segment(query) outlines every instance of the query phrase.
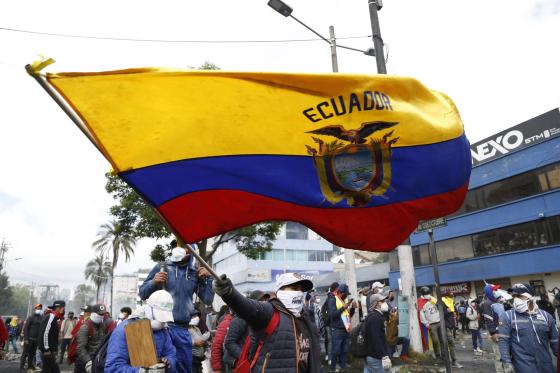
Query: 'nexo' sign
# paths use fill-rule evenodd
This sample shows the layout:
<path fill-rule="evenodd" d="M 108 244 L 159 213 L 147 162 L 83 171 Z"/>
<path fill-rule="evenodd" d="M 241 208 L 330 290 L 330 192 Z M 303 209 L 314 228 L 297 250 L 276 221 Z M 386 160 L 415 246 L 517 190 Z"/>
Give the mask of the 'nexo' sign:
<path fill-rule="evenodd" d="M 531 145 L 560 135 L 560 114 L 557 108 L 516 126 L 510 129 L 471 145 L 471 153 L 473 166 L 498 158 L 511 152 L 519 150 Z"/>

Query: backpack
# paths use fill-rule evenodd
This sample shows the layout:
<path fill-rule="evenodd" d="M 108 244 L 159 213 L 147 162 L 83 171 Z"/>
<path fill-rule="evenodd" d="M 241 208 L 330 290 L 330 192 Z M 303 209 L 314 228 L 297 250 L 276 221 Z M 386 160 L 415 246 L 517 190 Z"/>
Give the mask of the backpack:
<path fill-rule="evenodd" d="M 328 314 L 328 303 L 329 299 L 327 296 L 327 299 L 324 303 L 321 308 L 320 315 L 322 323 L 323 326 L 326 327 L 330 325 L 330 318 Z"/>
<path fill-rule="evenodd" d="M 104 373 L 105 363 L 110 336 L 112 335 L 112 330 L 108 331 L 103 340 L 100 346 L 96 350 L 92 359 L 91 373 Z"/>
<path fill-rule="evenodd" d="M 265 341 L 275 330 L 279 323 L 280 316 L 278 311 L 274 309 L 272 317 L 267 326 L 265 330 L 264 338 L 261 338 L 259 342 L 256 350 L 252 360 L 249 360 L 249 351 L 251 343 L 251 335 L 248 335 L 245 340 L 241 353 L 239 357 L 236 361 L 234 366 L 233 373 L 250 373 L 257 361 Z"/>
<path fill-rule="evenodd" d="M 368 351 L 367 347 L 366 334 L 366 321 L 362 321 L 354 328 L 352 330 L 350 334 L 350 351 L 354 357 L 359 358 L 363 358 L 367 356 Z"/>
<path fill-rule="evenodd" d="M 91 320 L 87 319 L 88 320 L 84 320 L 78 321 L 71 333 L 72 337 L 68 348 L 67 355 L 67 360 L 69 365 L 74 364 L 77 354 L 77 339 L 76 337 L 79 330 L 83 324 L 85 322 L 88 327 L 88 333 L 90 338 L 93 337 L 93 326 Z"/>

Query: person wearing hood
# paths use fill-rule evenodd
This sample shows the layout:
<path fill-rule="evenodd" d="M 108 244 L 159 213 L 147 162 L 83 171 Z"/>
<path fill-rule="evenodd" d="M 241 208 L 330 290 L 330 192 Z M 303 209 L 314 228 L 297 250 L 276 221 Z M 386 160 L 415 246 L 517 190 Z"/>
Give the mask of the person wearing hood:
<path fill-rule="evenodd" d="M 130 358 L 127 345 L 125 331 L 125 326 L 130 323 L 142 319 L 146 319 L 150 320 L 153 336 L 155 348 L 158 360 L 166 365 L 166 373 L 175 373 L 177 365 L 176 350 L 172 342 L 168 326 L 168 323 L 173 322 L 173 298 L 166 290 L 158 290 L 151 294 L 144 305 L 137 308 L 135 312 L 128 318 L 119 324 L 113 331 L 109 339 L 105 364 L 105 373 L 141 373 L 146 371 L 142 368 L 134 367 L 130 366 Z"/>
<path fill-rule="evenodd" d="M 192 255 L 187 255 L 186 249 L 176 246 L 172 251 L 170 260 L 166 262 L 163 269 L 159 264 L 155 266 L 139 289 L 140 298 L 145 300 L 154 292 L 163 288 L 170 293 L 174 300 L 173 313 L 174 321 L 169 323 L 169 333 L 177 352 L 177 372 L 182 373 L 191 373 L 192 365 L 192 340 L 188 328 L 190 320 L 195 311 L 193 296 L 196 292 L 200 300 L 206 304 L 212 304 L 214 296 L 212 288 L 212 279 L 205 268 L 195 268 Z"/>
<path fill-rule="evenodd" d="M 18 321 L 18 316 L 14 316 L 8 320 L 7 321 L 9 337 L 9 344 L 11 344 L 14 352 L 15 354 L 19 354 L 18 348 L 17 348 L 18 328 L 19 328 Z M 7 350 L 8 352 L 9 350 L 9 345 Z"/>
<path fill-rule="evenodd" d="M 485 320 L 487 329 L 491 337 L 492 349 L 495 355 L 495 369 L 497 373 L 503 373 L 500 357 L 500 350 L 498 344 L 498 339 L 499 337 L 497 328 L 499 323 L 499 313 L 495 311 L 494 305 L 498 303 L 498 298 L 500 287 L 500 285 L 489 284 L 487 283 L 484 287 L 484 294 L 485 298 L 482 304 L 482 316 Z"/>
<path fill-rule="evenodd" d="M 42 315 L 43 315 L 42 304 L 36 304 L 34 307 L 34 313 L 27 318 L 23 331 L 24 344 L 23 351 L 20 362 L 20 371 L 25 371 L 24 367 L 27 360 L 27 369 L 35 369 L 35 358 L 37 350 L 37 343 Z"/>
<path fill-rule="evenodd" d="M 210 332 L 208 331 L 203 334 L 198 327 L 200 320 L 201 313 L 198 310 L 191 318 L 188 329 L 192 339 L 193 343 L 193 352 L 192 369 L 193 373 L 202 373 L 203 370 L 202 363 L 205 359 L 205 353 L 208 346 L 208 341 L 210 337 Z"/>
<path fill-rule="evenodd" d="M 540 309 L 535 301 L 533 288 L 529 285 L 520 283 L 513 285 L 511 291 L 513 298 L 514 308 L 505 312 L 499 319 L 499 345 L 504 373 L 555 373 L 549 348 L 556 354 L 558 350 L 558 332 L 554 317 L 547 312 Z"/>
<path fill-rule="evenodd" d="M 60 373 L 60 369 L 57 363 L 56 356 L 58 350 L 59 330 L 57 322 L 63 318 L 65 313 L 65 301 L 61 300 L 53 301 L 53 305 L 48 307 L 49 308 L 42 317 L 38 338 L 38 347 L 41 352 L 42 366 L 42 373 Z"/>
<path fill-rule="evenodd" d="M 366 321 L 365 333 L 367 344 L 367 356 L 364 363 L 364 373 L 376 373 L 389 372 L 392 366 L 390 357 L 391 351 L 387 341 L 385 330 L 385 322 L 389 311 L 389 307 L 385 296 L 379 293 L 375 293 L 370 296 L 370 307 Z"/>
<path fill-rule="evenodd" d="M 214 290 L 235 313 L 244 319 L 252 329 L 252 333 L 249 358 L 251 362 L 250 372 L 287 373 L 299 372 L 304 373 L 322 373 L 323 369 L 320 360 L 319 333 L 316 326 L 310 319 L 307 313 L 303 312 L 305 293 L 313 288 L 313 283 L 297 273 L 285 273 L 277 277 L 276 286 L 276 296 L 267 302 L 261 302 L 247 298 L 237 291 L 232 284 L 231 280 L 224 275 L 218 280 L 214 281 Z M 269 325 L 273 325 L 277 322 L 274 329 Z M 266 331 L 269 330 L 268 337 Z"/>
<path fill-rule="evenodd" d="M 76 334 L 76 353 L 74 373 L 86 373 L 86 366 L 93 358 L 96 351 L 103 341 L 105 336 L 108 331 L 107 327 L 104 323 L 104 316 L 106 312 L 106 307 L 102 304 L 96 304 L 91 306 L 91 313 L 89 318 L 83 322 Z"/>

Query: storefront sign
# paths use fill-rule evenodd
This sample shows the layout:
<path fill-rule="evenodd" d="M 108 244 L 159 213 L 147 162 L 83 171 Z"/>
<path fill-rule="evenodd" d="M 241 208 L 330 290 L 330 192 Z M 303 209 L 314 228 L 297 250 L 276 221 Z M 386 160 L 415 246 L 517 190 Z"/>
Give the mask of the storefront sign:
<path fill-rule="evenodd" d="M 270 282 L 271 280 L 271 270 L 269 269 L 248 269 L 247 272 L 247 282 Z"/>
<path fill-rule="evenodd" d="M 445 217 L 442 217 L 434 219 L 420 222 L 415 232 L 417 233 L 426 231 L 430 229 L 433 229 L 438 228 L 443 226 L 447 226 L 447 221 Z"/>
<path fill-rule="evenodd" d="M 555 137 L 560 136 L 560 113 L 558 108 L 550 111 L 497 134 L 471 145 L 472 165 L 475 166 L 497 159 L 507 154 L 515 152 L 535 144 L 543 142 Z"/>
<path fill-rule="evenodd" d="M 461 282 L 463 283 L 458 283 L 442 285 L 441 287 L 441 291 L 442 295 L 448 295 L 452 293 L 455 295 L 458 294 L 469 294 L 471 291 L 470 282 Z"/>

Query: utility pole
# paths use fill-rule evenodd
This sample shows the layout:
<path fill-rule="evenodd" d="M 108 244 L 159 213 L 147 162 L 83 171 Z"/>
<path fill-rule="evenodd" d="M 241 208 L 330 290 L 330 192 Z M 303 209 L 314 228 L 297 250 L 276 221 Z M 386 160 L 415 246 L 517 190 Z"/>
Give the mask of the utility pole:
<path fill-rule="evenodd" d="M 355 269 L 355 255 L 353 250 L 344 248 L 344 269 L 345 267 L 344 276 L 345 282 L 349 288 L 350 293 L 352 297 L 357 297 L 357 285 Z M 334 29 L 334 26 L 329 26 L 329 32 L 331 48 L 331 53 L 332 67 L 333 73 L 337 73 L 338 71 L 337 49 L 336 40 Z M 352 322 L 352 325 L 357 325 L 359 316 L 359 312 L 355 312 Z"/>
<path fill-rule="evenodd" d="M 35 287 L 35 283 L 33 281 L 29 287 L 28 285 L 29 291 L 29 297 L 28 301 L 27 316 L 29 317 L 31 314 L 33 307 L 32 302 L 34 294 Z"/>
<path fill-rule="evenodd" d="M 5 255 L 7 252 L 9 248 L 9 244 L 4 241 L 6 240 L 2 239 L 2 241 L 0 245 L 0 272 L 4 267 L 5 259 Z"/>
<path fill-rule="evenodd" d="M 401 245 L 397 247 L 401 285 L 401 295 L 407 299 L 408 307 L 409 336 L 410 342 L 410 346 L 414 351 L 419 352 L 423 350 L 420 327 L 418 316 L 418 307 L 416 287 L 414 266 L 413 262 L 412 249 L 410 245 Z"/>
<path fill-rule="evenodd" d="M 378 74 L 385 74 L 387 73 L 384 55 L 384 44 L 381 35 L 379 22 L 378 11 L 383 7 L 382 0 L 368 0 L 369 9 L 372 32 L 372 37 L 374 45 L 374 49 L 376 60 L 377 66 L 377 70 Z"/>

